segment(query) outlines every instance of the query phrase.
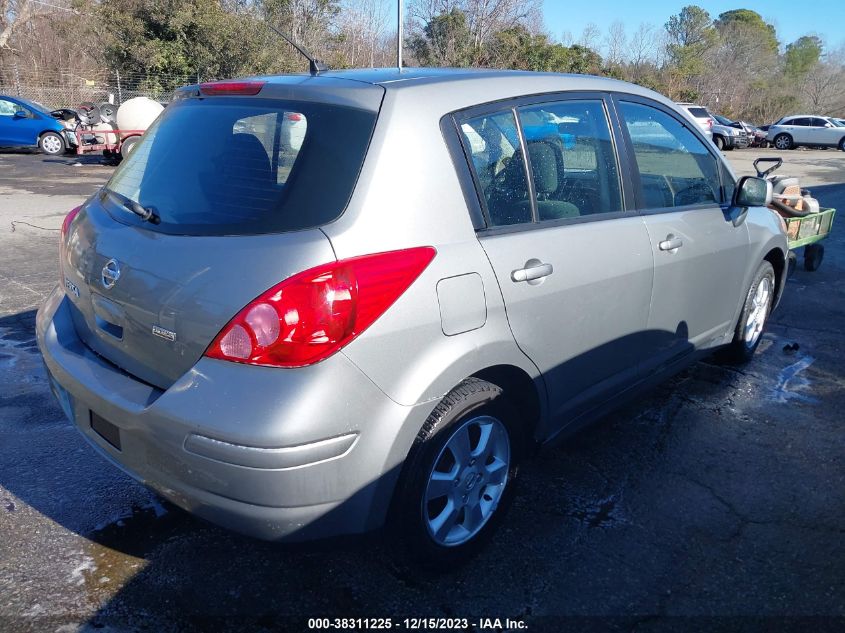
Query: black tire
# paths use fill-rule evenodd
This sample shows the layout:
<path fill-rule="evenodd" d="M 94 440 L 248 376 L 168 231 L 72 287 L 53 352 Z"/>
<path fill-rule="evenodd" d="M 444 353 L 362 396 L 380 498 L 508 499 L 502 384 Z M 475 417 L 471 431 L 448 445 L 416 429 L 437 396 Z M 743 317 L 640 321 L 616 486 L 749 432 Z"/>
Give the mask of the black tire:
<path fill-rule="evenodd" d="M 845 151 L 845 137 L 843 137 L 840 141 L 838 145 L 839 150 L 841 151 Z"/>
<path fill-rule="evenodd" d="M 456 567 L 477 553 L 496 529 L 513 497 L 520 460 L 524 453 L 524 436 L 516 423 L 517 417 L 513 408 L 506 400 L 500 387 L 478 378 L 468 378 L 447 394 L 430 415 L 419 434 L 406 461 L 395 493 L 390 522 L 393 540 L 400 558 L 424 568 L 442 571 Z M 488 421 L 493 419 L 501 424 L 494 429 L 501 447 L 502 431 L 507 439 L 508 453 L 506 476 L 500 485 L 488 484 L 485 475 L 492 458 L 484 458 L 485 464 L 477 464 L 474 458 L 464 470 L 446 444 L 465 431 L 469 440 L 470 458 L 481 445 L 481 426 L 474 441 L 472 430 L 476 424 L 494 424 Z M 458 533 L 471 531 L 463 526 L 471 524 L 467 508 L 478 507 L 488 503 L 489 512 L 476 531 L 464 541 L 447 544 L 443 542 L 453 531 L 438 540 L 429 526 L 446 513 L 457 518 L 453 522 Z M 455 470 L 456 476 L 448 491 L 439 496 L 428 496 L 428 485 L 435 472 L 443 473 L 444 463 L 447 470 Z M 503 464 L 497 473 L 505 473 Z M 491 495 L 499 495 L 498 502 Z"/>
<path fill-rule="evenodd" d="M 810 244 L 804 247 L 804 268 L 806 271 L 813 272 L 819 268 L 822 262 L 824 255 L 824 244 Z"/>
<path fill-rule="evenodd" d="M 721 151 L 724 150 L 725 146 L 725 142 L 723 138 L 722 137 L 718 135 L 714 135 L 713 137 L 713 141 L 717 149 Z"/>
<path fill-rule="evenodd" d="M 131 136 L 124 140 L 121 144 L 120 150 L 119 152 L 121 157 L 125 159 L 131 152 L 134 148 L 134 146 L 140 141 L 140 136 Z"/>
<path fill-rule="evenodd" d="M 773 146 L 777 149 L 781 150 L 785 150 L 794 149 L 795 147 L 793 140 L 790 134 L 782 133 L 774 137 L 773 142 Z"/>
<path fill-rule="evenodd" d="M 775 284 L 775 276 L 773 266 L 767 261 L 763 261 L 758 268 L 746 293 L 739 319 L 736 326 L 733 339 L 727 347 L 720 351 L 719 359 L 730 364 L 742 364 L 751 360 L 760 342 L 777 288 Z M 763 323 L 760 329 L 755 331 L 755 335 L 750 341 L 746 335 L 746 327 L 749 322 L 751 314 L 755 311 L 755 306 L 758 290 L 764 279 L 768 281 L 768 298 L 765 304 L 765 311 L 763 315 Z"/>
<path fill-rule="evenodd" d="M 56 132 L 45 132 L 39 137 L 38 146 L 43 153 L 53 156 L 64 153 L 66 146 L 64 138 Z"/>
<path fill-rule="evenodd" d="M 794 251 L 789 251 L 787 255 L 787 278 L 791 278 L 793 275 L 797 267 L 797 256 Z"/>

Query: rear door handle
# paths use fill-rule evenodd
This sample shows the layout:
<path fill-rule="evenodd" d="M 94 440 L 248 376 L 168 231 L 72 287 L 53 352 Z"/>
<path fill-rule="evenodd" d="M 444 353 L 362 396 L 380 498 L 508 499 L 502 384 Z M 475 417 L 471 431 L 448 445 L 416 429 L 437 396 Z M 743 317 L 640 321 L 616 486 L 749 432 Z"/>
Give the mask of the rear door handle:
<path fill-rule="evenodd" d="M 683 246 L 683 241 L 680 237 L 676 237 L 670 233 L 664 241 L 659 242 L 659 249 L 663 251 L 674 251 Z"/>
<path fill-rule="evenodd" d="M 511 277 L 514 282 L 538 282 L 553 273 L 553 266 L 547 263 L 543 263 L 535 259 L 527 261 L 524 268 L 512 271 Z"/>

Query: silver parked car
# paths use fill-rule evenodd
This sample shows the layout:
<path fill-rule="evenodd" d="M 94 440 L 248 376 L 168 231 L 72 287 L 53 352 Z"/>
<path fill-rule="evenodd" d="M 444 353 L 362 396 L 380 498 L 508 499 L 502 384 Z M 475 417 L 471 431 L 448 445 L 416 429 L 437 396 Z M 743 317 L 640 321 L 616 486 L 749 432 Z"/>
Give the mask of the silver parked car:
<path fill-rule="evenodd" d="M 590 77 L 516 72 L 413 69 L 333 72 L 221 82 L 183 88 L 104 187 L 65 219 L 61 235 L 59 284 L 38 311 L 37 334 L 55 395 L 87 440 L 105 457 L 179 506 L 218 524 L 262 539 L 297 540 L 369 531 L 387 524 L 400 541 L 428 563 L 451 564 L 473 552 L 494 529 L 510 496 L 520 460 L 538 446 L 552 444 L 645 388 L 715 349 L 736 362 L 750 359 L 784 287 L 787 243 L 777 216 L 766 208 L 770 185 L 758 178 L 736 179 L 718 151 L 677 106 L 654 92 L 623 82 Z M 308 123 L 301 143 L 283 148 L 285 117 L 293 111 Z"/>
<path fill-rule="evenodd" d="M 845 151 L 845 129 L 829 117 L 806 115 L 794 115 L 781 118 L 778 122 L 769 127 L 766 139 L 778 149 L 785 150 L 803 146 L 836 147 L 841 150 Z"/>

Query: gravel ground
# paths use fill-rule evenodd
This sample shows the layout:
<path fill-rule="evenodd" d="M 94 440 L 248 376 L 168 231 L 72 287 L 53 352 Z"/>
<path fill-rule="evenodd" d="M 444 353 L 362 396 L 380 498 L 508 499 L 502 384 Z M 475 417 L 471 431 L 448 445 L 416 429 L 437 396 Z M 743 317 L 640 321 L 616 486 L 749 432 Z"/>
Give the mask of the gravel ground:
<path fill-rule="evenodd" d="M 376 535 L 358 542 L 291 548 L 251 541 L 201 522 L 165 504 L 96 455 L 64 418 L 49 392 L 33 335 L 34 310 L 56 280 L 56 240 L 63 215 L 103 182 L 112 170 L 89 158 L 82 164 L 25 153 L 0 153 L 0 457 L 0 630 L 74 631 L 306 630 L 309 617 L 393 618 L 393 628 L 408 628 L 405 617 L 466 617 L 469 631 L 518 629 L 483 618 L 509 618 L 530 630 L 708 631 L 715 630 L 845 630 L 845 482 L 843 418 L 845 407 L 845 224 L 828 240 L 825 261 L 818 272 L 796 271 L 754 361 L 739 371 L 701 362 L 527 466 L 515 504 L 492 545 L 466 567 L 436 578 L 396 567 Z M 845 153 L 833 151 L 783 152 L 788 165 L 781 171 L 798 175 L 827 206 L 845 207 Z M 777 152 L 745 150 L 726 154 L 740 173 L 751 173 L 751 159 Z"/>

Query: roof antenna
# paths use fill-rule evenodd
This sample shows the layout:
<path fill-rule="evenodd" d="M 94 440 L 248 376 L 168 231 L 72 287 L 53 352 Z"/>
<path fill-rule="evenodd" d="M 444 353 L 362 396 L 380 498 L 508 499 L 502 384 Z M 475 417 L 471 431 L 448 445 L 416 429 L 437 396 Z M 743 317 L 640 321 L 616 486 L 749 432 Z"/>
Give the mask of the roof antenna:
<path fill-rule="evenodd" d="M 285 40 L 309 61 L 309 71 L 312 76 L 316 76 L 321 72 L 328 71 L 329 69 L 328 65 L 312 56 L 305 48 L 299 45 L 290 37 L 267 22 L 267 26 L 274 32 Z"/>

